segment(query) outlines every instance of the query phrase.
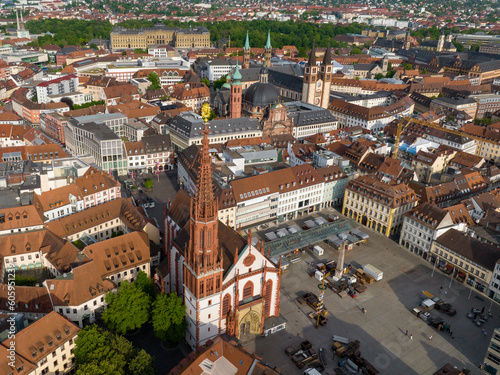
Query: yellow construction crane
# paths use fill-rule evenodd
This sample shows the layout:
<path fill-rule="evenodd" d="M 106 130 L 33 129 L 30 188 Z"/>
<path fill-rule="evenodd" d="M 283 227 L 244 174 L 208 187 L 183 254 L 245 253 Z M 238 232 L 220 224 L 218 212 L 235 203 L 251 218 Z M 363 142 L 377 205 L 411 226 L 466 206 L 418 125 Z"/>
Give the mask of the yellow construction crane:
<path fill-rule="evenodd" d="M 496 141 L 480 137 L 463 132 L 463 131 L 446 128 L 438 124 L 433 123 L 414 118 L 409 116 L 406 116 L 401 118 L 398 122 L 397 126 L 397 130 L 395 140 L 395 145 L 393 154 L 393 158 L 397 159 L 399 149 L 401 133 L 410 123 L 415 123 L 427 127 L 441 130 L 445 132 L 472 139 L 478 141 L 478 147 L 476 150 L 476 156 L 480 154 L 482 143 L 487 142 L 485 143 L 497 144 Z"/>

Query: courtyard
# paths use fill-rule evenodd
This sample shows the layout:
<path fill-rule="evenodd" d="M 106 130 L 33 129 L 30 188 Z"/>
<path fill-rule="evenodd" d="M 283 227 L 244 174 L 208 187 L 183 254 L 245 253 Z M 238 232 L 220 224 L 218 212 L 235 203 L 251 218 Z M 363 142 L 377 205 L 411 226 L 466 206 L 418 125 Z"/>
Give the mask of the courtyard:
<path fill-rule="evenodd" d="M 317 352 L 321 348 L 326 348 L 328 361 L 325 373 L 333 373 L 339 359 L 333 359 L 331 348 L 333 334 L 360 341 L 360 353 L 382 374 L 431 374 L 448 362 L 460 369 L 469 368 L 472 374 L 482 374 L 478 367 L 483 361 L 494 327 L 499 325 L 500 307 L 475 290 L 469 288 L 437 270 L 433 271 L 431 264 L 402 248 L 398 244 L 374 231 L 360 226 L 361 230 L 370 235 L 366 243 L 346 252 L 345 262 L 353 265 L 353 270 L 367 264 L 372 264 L 384 273 L 383 279 L 368 286 L 366 291 L 355 298 L 341 298 L 328 288 L 325 294 L 325 305 L 328 310 L 328 324 L 317 329 L 307 315 L 312 310 L 305 304 L 301 305 L 295 300 L 304 292 L 312 292 L 318 295 L 318 280 L 309 276 L 310 262 L 317 263 L 321 261 L 337 260 L 338 252 L 323 242 L 319 243 L 326 251 L 320 258 L 308 251 L 301 256 L 301 261 L 291 264 L 282 276 L 281 293 L 281 314 L 288 320 L 287 329 L 267 337 L 260 337 L 243 343 L 248 350 L 257 354 L 272 366 L 276 366 L 285 374 L 302 374 L 285 353 L 286 348 L 305 339 L 310 340 Z M 450 324 L 453 336 L 443 332 L 439 332 L 411 313 L 412 308 L 416 307 L 424 289 L 452 304 L 458 312 L 454 317 L 434 312 Z M 493 315 L 481 328 L 475 325 L 465 316 L 473 307 L 490 311 Z M 295 220 L 300 227 L 305 219 L 317 216 L 326 217 L 330 209 Z M 265 233 L 294 223 L 288 222 L 283 225 L 273 226 L 257 233 L 262 238 Z M 406 330 L 414 336 L 411 340 L 406 334 Z M 427 339 L 430 335 L 434 336 L 431 342 Z M 368 312 L 363 315 L 362 308 Z M 485 336 L 481 329 L 487 330 Z"/>

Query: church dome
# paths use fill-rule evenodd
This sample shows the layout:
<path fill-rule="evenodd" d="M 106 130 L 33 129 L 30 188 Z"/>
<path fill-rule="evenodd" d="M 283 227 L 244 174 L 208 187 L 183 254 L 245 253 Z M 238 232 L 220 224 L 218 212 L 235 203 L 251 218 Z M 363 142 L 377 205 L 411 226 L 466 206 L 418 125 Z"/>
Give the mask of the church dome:
<path fill-rule="evenodd" d="M 273 85 L 269 83 L 256 82 L 246 89 L 243 95 L 243 102 L 251 103 L 252 107 L 259 107 L 263 108 L 276 102 L 279 101 L 279 92 L 277 88 Z"/>

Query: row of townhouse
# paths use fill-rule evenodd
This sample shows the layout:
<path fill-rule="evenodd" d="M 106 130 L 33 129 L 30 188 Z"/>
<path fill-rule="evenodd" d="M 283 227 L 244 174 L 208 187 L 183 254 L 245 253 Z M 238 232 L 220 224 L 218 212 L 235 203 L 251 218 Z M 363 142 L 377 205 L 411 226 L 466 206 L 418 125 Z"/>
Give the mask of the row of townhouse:
<path fill-rule="evenodd" d="M 134 281 L 141 271 L 150 276 L 150 268 L 159 264 L 160 251 L 158 247 L 151 245 L 148 233 L 141 231 L 133 231 L 98 242 L 94 241 L 80 242 L 83 246 L 83 250 L 76 247 L 78 242 L 73 243 L 60 237 L 45 228 L 41 230 L 0 237 L 1 252 L 3 257 L 2 271 L 4 275 L 8 267 L 16 270 L 45 269 L 54 277 L 44 281 L 42 285 L 45 291 L 38 286 L 22 288 L 16 302 L 16 311 L 22 312 L 28 320 L 36 320 L 54 310 L 60 313 L 80 327 L 87 323 L 93 323 L 105 307 L 105 294 L 109 291 L 115 290 L 122 281 Z M 7 288 L 3 284 L 0 288 L 0 312 L 9 312 Z"/>
<path fill-rule="evenodd" d="M 231 181 L 232 194 L 235 202 L 235 225 L 239 227 L 250 228 L 273 221 L 280 222 L 293 219 L 319 210 L 325 207 L 338 204 L 341 200 L 347 181 L 347 176 L 339 166 L 330 166 L 317 169 L 308 164 L 304 164 L 264 174 L 238 179 Z"/>
<path fill-rule="evenodd" d="M 34 193 L 33 200 L 34 207 L 43 215 L 44 222 L 53 220 L 76 213 L 83 210 L 121 197 L 121 184 L 105 174 L 92 167 L 81 177 L 75 178 L 72 184 L 38 194 Z"/>

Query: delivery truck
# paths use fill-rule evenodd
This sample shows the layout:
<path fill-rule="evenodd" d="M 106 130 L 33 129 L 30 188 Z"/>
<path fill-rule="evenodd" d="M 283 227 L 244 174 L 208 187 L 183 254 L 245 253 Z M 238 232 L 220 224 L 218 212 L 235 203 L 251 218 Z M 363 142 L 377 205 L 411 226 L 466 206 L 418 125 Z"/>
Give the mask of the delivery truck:
<path fill-rule="evenodd" d="M 378 281 L 382 280 L 383 276 L 383 272 L 378 269 L 372 265 L 370 264 L 366 264 L 368 265 L 363 266 L 363 271 L 367 274 L 371 276 L 376 280 L 374 281 Z"/>

